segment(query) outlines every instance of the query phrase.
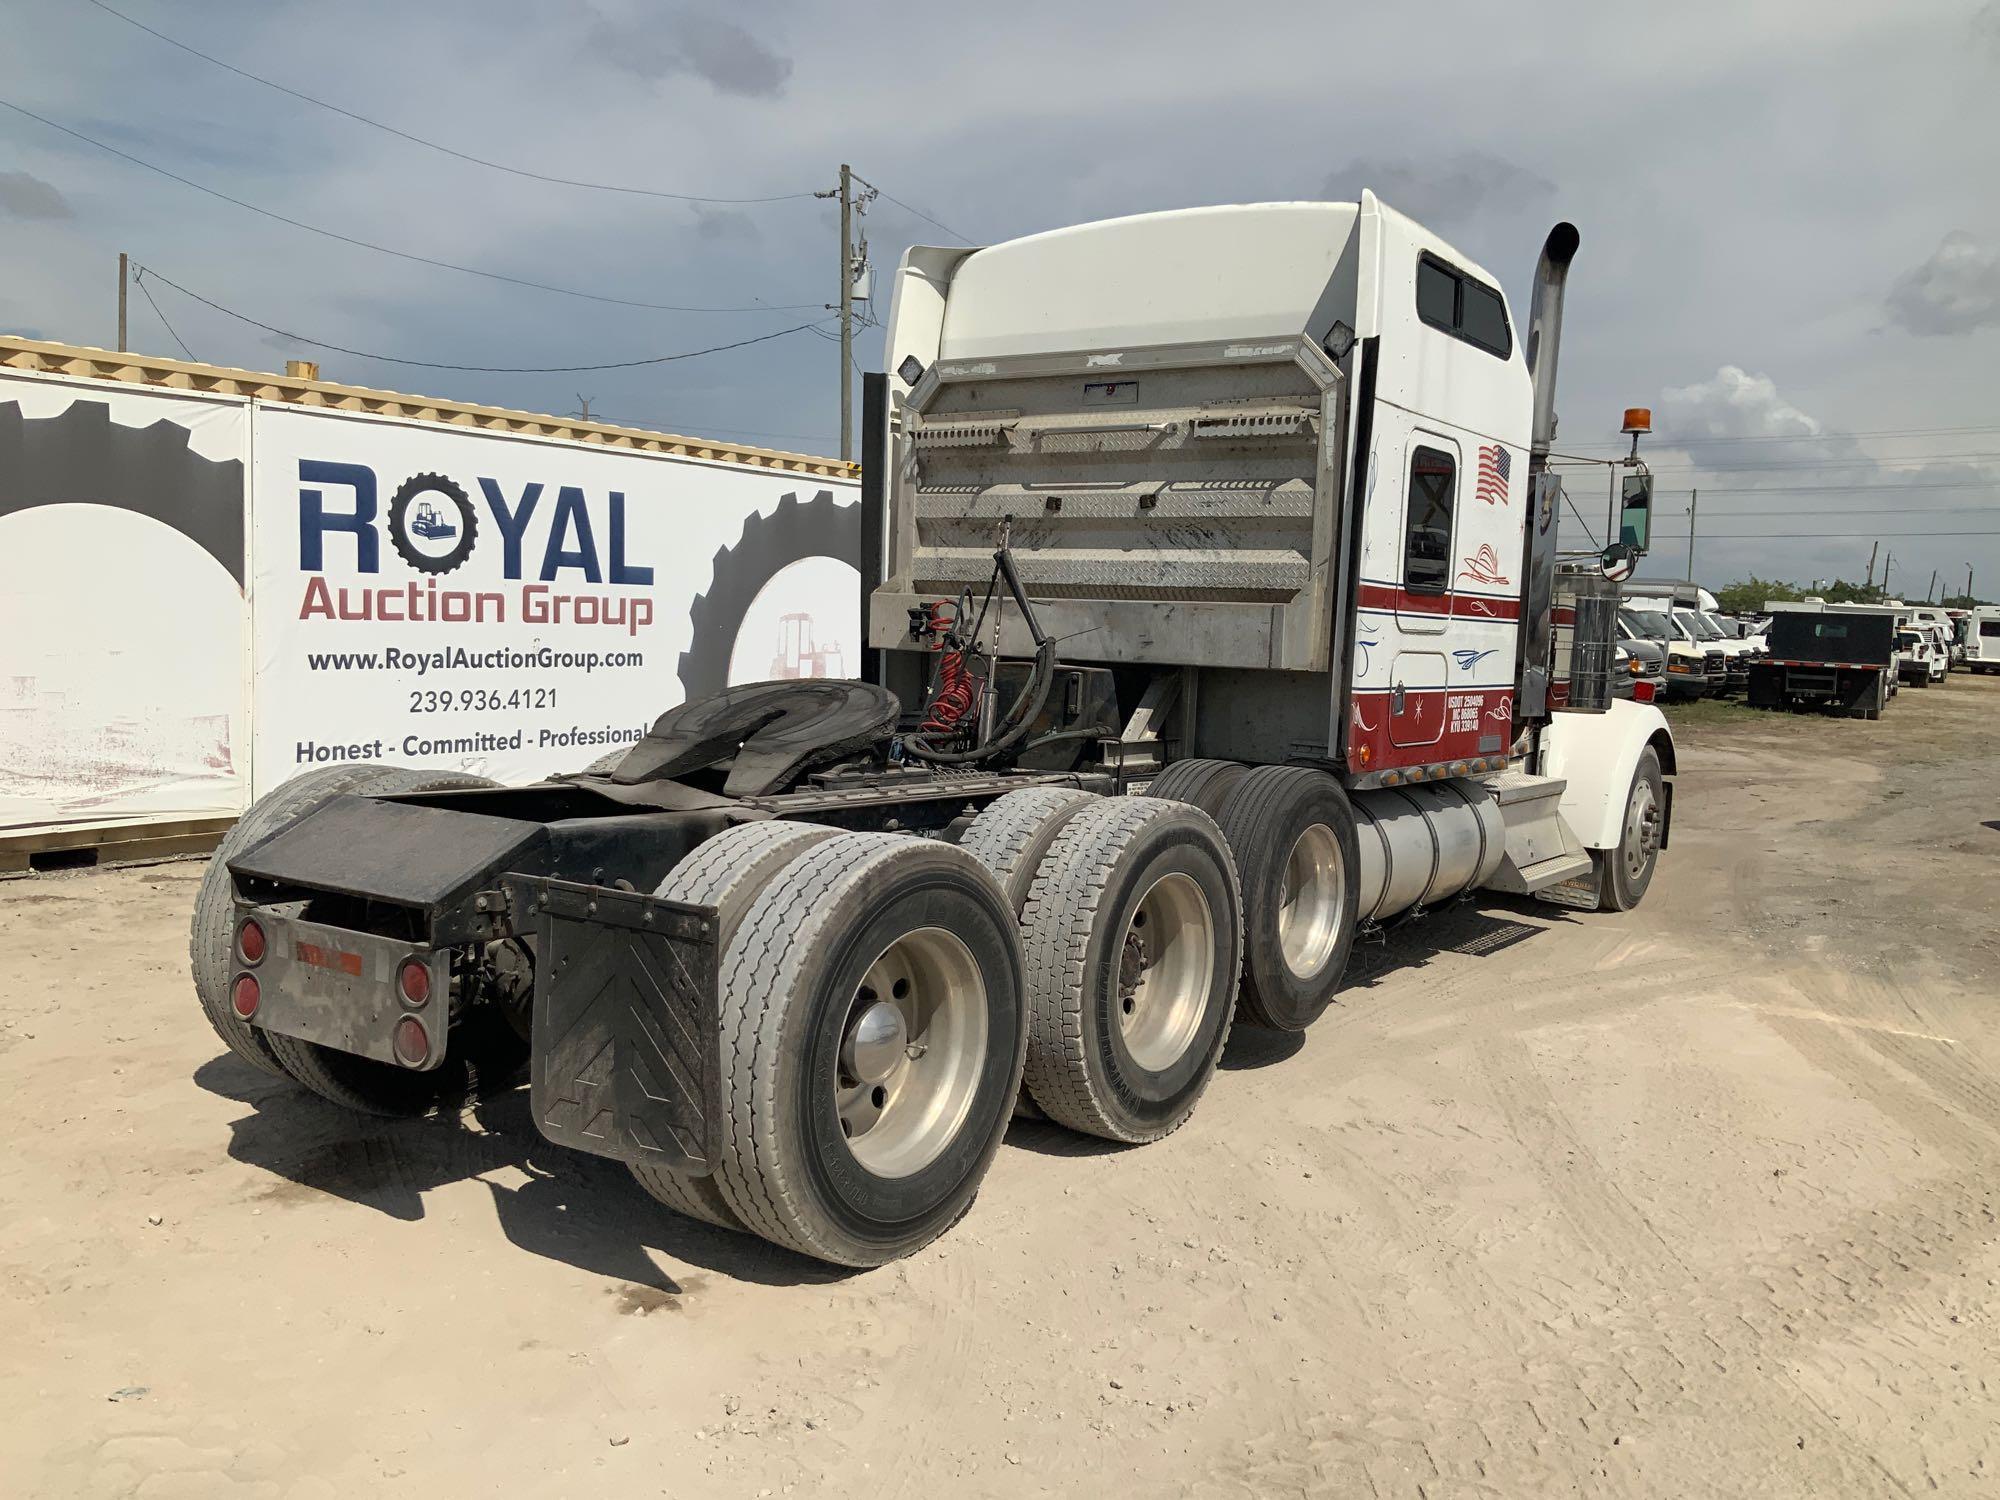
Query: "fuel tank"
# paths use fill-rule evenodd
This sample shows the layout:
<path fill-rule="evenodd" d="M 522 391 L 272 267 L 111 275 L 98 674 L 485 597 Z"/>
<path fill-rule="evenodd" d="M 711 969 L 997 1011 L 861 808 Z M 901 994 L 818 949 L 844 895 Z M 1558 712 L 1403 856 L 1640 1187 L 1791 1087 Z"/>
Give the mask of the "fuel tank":
<path fill-rule="evenodd" d="M 1361 919 L 1379 921 L 1413 907 L 1436 904 L 1483 885 L 1494 875 L 1505 853 L 1506 831 L 1500 808 L 1488 790 L 1476 781 L 1455 780 L 1353 793 L 1352 802 L 1357 816 L 1359 907 Z"/>

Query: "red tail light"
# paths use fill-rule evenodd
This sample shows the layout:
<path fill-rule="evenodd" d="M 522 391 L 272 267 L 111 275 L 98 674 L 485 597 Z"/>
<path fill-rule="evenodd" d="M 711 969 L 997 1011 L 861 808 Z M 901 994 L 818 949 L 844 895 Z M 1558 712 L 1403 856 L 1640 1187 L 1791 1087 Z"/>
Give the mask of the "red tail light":
<path fill-rule="evenodd" d="M 398 973 L 398 988 L 404 1003 L 414 1009 L 424 1007 L 430 996 L 430 975 L 428 967 L 418 959 L 405 960 Z"/>
<path fill-rule="evenodd" d="M 253 1017 L 259 1006 L 261 998 L 259 983 L 254 976 L 243 974 L 236 977 L 231 992 L 231 1005 L 237 1016 L 246 1021 Z"/>
<path fill-rule="evenodd" d="M 238 949 L 243 962 L 252 966 L 259 964 L 267 951 L 266 933 L 255 919 L 246 919 L 241 925 L 238 935 Z"/>
<path fill-rule="evenodd" d="M 1656 683 L 1640 679 L 1633 684 L 1633 697 L 1635 701 L 1650 703 L 1656 700 Z"/>
<path fill-rule="evenodd" d="M 398 1061 L 407 1067 L 420 1068 L 429 1060 L 429 1040 L 422 1024 L 413 1017 L 406 1016 L 398 1022 L 393 1034 L 393 1048 Z"/>

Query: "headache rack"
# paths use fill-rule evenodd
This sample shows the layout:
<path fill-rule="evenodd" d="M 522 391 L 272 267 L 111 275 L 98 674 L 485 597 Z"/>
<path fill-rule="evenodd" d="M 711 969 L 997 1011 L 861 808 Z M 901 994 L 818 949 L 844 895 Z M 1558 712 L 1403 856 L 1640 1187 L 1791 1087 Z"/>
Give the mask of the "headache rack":
<path fill-rule="evenodd" d="M 1103 355 L 1040 356 L 940 365 L 926 373 L 903 408 L 886 582 L 871 612 L 871 646 L 908 646 L 896 629 L 910 604 L 986 587 L 1001 528 L 1047 634 L 1069 640 L 1066 658 L 1199 666 L 1322 669 L 1329 663 L 1341 460 L 1340 374 L 1320 350 L 1300 338 L 1254 346 L 1187 346 L 1121 353 L 1114 369 L 1091 364 Z M 1031 652 L 1009 611 L 1002 651 Z"/>

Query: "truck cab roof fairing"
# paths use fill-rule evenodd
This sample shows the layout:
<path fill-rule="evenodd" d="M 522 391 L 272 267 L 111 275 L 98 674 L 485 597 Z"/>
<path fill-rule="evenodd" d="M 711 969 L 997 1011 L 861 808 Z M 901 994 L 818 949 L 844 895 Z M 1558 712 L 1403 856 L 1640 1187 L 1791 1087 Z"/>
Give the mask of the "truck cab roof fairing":
<path fill-rule="evenodd" d="M 956 267 L 943 320 L 939 357 L 949 359 L 1056 353 L 1226 339 L 1294 336 L 1310 329 L 1331 288 L 1341 297 L 1342 309 L 1321 316 L 1352 318 L 1354 204 L 1282 203 L 1179 210 L 1097 222 L 1030 236 L 975 252 Z"/>

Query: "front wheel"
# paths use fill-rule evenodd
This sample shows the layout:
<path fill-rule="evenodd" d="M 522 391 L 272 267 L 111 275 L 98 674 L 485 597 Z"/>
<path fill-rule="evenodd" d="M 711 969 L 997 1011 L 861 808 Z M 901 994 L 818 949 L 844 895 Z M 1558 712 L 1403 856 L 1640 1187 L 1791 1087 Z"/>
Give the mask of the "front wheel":
<path fill-rule="evenodd" d="M 1656 869 L 1664 811 L 1663 780 L 1657 751 L 1649 745 L 1641 754 L 1627 798 L 1620 842 L 1616 849 L 1592 851 L 1599 870 L 1599 909 L 1625 911 L 1635 908 L 1646 893 Z"/>

